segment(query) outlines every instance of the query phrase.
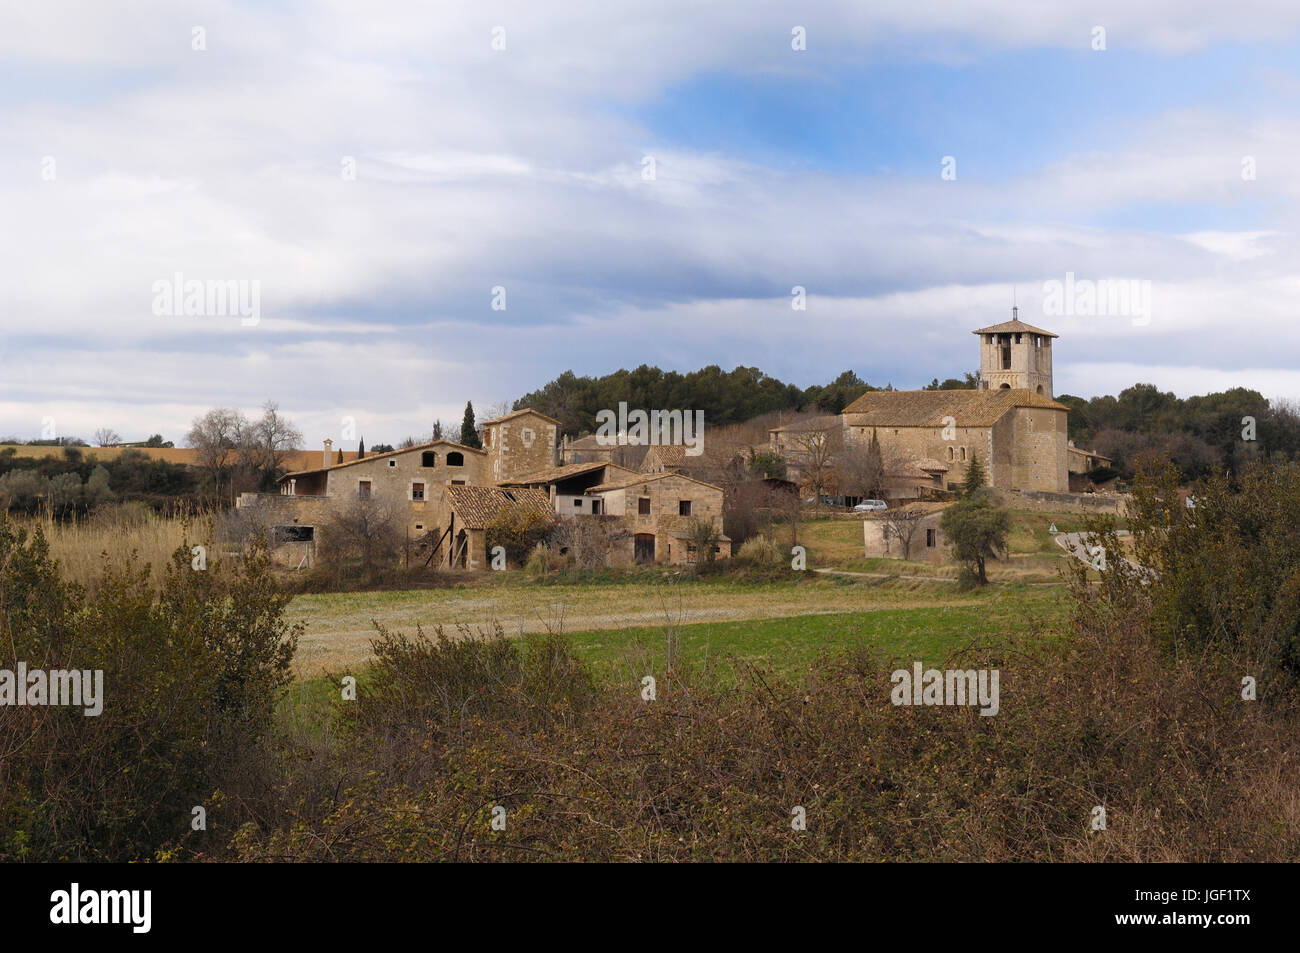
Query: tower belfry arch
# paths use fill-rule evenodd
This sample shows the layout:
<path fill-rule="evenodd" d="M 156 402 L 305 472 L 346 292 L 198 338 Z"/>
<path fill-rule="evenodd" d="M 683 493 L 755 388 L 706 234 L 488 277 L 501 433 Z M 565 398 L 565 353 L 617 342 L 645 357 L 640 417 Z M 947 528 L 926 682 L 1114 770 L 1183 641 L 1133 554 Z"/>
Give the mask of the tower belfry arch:
<path fill-rule="evenodd" d="M 1017 307 L 1013 304 L 1011 321 L 972 331 L 979 337 L 980 355 L 980 389 L 1025 389 L 1049 398 L 1053 397 L 1052 368 L 1052 341 L 1059 335 L 1020 321 Z"/>

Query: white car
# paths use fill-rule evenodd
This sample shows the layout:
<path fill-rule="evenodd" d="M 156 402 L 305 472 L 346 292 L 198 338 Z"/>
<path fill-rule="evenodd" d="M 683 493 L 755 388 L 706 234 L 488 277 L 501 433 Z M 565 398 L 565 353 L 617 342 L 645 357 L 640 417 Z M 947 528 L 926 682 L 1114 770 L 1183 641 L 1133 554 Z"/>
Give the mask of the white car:
<path fill-rule="evenodd" d="M 872 499 L 865 500 L 858 504 L 853 508 L 855 512 L 878 512 L 887 510 L 887 503 L 882 500 L 877 500 Z"/>

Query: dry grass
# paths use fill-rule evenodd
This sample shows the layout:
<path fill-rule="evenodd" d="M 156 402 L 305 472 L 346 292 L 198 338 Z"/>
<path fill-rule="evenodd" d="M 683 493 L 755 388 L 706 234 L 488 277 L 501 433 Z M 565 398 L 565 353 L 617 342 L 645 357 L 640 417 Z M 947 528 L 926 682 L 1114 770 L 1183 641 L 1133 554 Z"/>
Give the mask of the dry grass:
<path fill-rule="evenodd" d="M 457 589 L 314 594 L 295 596 L 287 612 L 289 621 L 306 625 L 294 663 L 295 673 L 302 679 L 363 666 L 370 662 L 376 623 L 392 629 L 412 630 L 418 625 L 431 632 L 441 625 L 452 631 L 459 625 L 490 627 L 499 623 L 508 636 L 553 631 L 557 617 L 568 631 L 623 630 L 639 626 L 662 626 L 669 617 L 676 624 L 718 623 L 892 609 L 942 609 L 985 604 L 993 593 L 957 593 L 952 586 L 915 582 L 883 583 L 877 580 L 836 580 L 828 578 L 755 586 L 705 580 L 681 585 L 643 583 L 557 586 L 503 585 Z"/>
<path fill-rule="evenodd" d="M 34 518 L 25 524 L 30 531 L 39 527 L 48 541 L 51 555 L 59 564 L 63 578 L 81 585 L 94 592 L 106 562 L 119 566 L 133 553 L 138 564 L 148 563 L 156 569 L 152 576 L 156 584 L 161 575 L 156 571 L 170 561 L 174 552 L 184 543 L 207 546 L 207 565 L 212 566 L 220 560 L 219 547 L 213 545 L 214 515 L 208 512 L 185 518 L 161 516 L 146 507 L 123 505 L 102 510 L 81 522 L 64 524 Z"/>

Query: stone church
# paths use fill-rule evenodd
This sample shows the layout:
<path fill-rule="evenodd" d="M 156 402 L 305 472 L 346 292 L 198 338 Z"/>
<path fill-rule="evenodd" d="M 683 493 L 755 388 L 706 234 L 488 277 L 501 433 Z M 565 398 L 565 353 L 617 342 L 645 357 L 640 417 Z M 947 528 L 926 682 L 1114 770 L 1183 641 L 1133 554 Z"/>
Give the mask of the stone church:
<path fill-rule="evenodd" d="M 1008 489 L 1068 493 L 1071 454 L 1088 460 L 1087 452 L 1071 447 L 1067 433 L 1068 408 L 1053 399 L 1052 354 L 1056 334 L 1020 321 L 1015 307 L 1010 321 L 975 330 L 980 356 L 978 389 L 946 390 L 868 391 L 837 415 L 769 430 L 769 450 L 782 454 L 794 479 L 804 470 L 800 448 L 809 446 L 802 434 L 811 428 L 833 432 L 842 445 L 868 446 L 874 436 L 879 442 L 886 464 L 887 496 L 892 499 L 923 498 L 935 490 L 950 490 L 960 486 L 971 457 L 979 456 L 991 486 Z"/>
<path fill-rule="evenodd" d="M 977 454 L 984 465 L 991 487 L 1068 493 L 1068 408 L 1052 399 L 1052 349 L 1058 335 L 1020 321 L 1016 308 L 1010 321 L 975 330 L 980 352 L 979 390 L 875 391 L 864 394 L 844 409 L 841 416 L 845 439 L 867 443 L 875 433 L 886 458 L 915 460 L 923 466 L 937 461 L 945 467 L 934 482 L 946 488 L 961 481 L 970 458 Z"/>

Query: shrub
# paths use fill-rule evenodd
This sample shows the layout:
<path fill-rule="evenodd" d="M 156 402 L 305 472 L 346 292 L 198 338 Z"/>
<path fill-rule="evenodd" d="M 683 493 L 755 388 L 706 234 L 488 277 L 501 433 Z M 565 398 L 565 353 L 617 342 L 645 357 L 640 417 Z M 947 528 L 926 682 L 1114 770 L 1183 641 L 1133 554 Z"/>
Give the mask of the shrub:
<path fill-rule="evenodd" d="M 188 832 L 192 806 L 206 804 L 218 788 L 239 789 L 248 767 L 268 761 L 263 746 L 299 633 L 282 620 L 285 600 L 272 586 L 266 554 L 254 554 L 227 574 L 192 571 L 188 547 L 179 550 L 163 574 L 162 595 L 155 594 L 150 570 L 125 558 L 118 569 L 107 565 L 95 595 L 87 600 L 81 588 L 62 581 L 40 531 L 31 537 L 0 518 L 0 668 L 14 671 L 21 660 L 31 669 L 103 670 L 101 715 L 88 717 L 80 707 L 6 707 L 0 722 L 0 860 L 147 860 Z M 223 824 L 210 814 L 207 843 L 219 842 Z"/>
<path fill-rule="evenodd" d="M 735 558 L 745 564 L 764 567 L 769 567 L 784 564 L 784 555 L 779 546 L 771 540 L 764 536 L 755 536 L 741 545 Z"/>
<path fill-rule="evenodd" d="M 486 545 L 489 553 L 498 545 L 504 549 L 507 560 L 515 565 L 521 565 L 529 556 L 536 546 L 546 538 L 554 526 L 554 518 L 531 507 L 515 505 L 502 509 L 485 527 Z"/>
<path fill-rule="evenodd" d="M 544 545 L 538 544 L 530 554 L 524 567 L 526 574 L 535 578 L 546 574 L 551 568 L 550 555 Z"/>

